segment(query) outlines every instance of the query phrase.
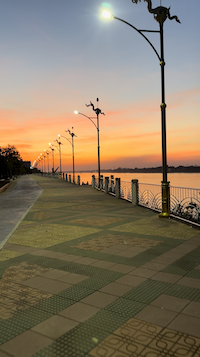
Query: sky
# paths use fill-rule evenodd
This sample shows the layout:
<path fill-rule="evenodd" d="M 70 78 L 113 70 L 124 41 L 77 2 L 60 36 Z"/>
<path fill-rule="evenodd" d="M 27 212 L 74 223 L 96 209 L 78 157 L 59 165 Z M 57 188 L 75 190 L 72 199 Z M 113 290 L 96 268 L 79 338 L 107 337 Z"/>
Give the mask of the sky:
<path fill-rule="evenodd" d="M 96 98 L 99 98 L 98 106 L 105 115 L 99 115 L 100 129 L 100 151 L 101 169 L 123 168 L 162 166 L 161 124 L 160 106 L 161 102 L 161 72 L 158 58 L 150 46 L 137 31 L 115 19 L 107 20 L 102 18 L 101 13 L 104 8 L 109 9 L 113 15 L 130 23 L 138 29 L 159 30 L 159 25 L 147 9 L 147 2 L 142 1 L 135 4 L 130 0 L 111 0 L 106 3 L 98 0 L 0 0 L 0 146 L 15 145 L 24 161 L 29 161 L 33 164 L 44 150 L 49 150 L 49 142 L 57 146 L 56 140 L 61 134 L 61 158 L 63 171 L 72 169 L 72 147 L 69 141 L 71 137 L 65 130 L 69 129 L 74 132 L 75 164 L 76 171 L 97 169 L 97 130 L 90 120 L 80 114 L 74 115 L 74 109 L 90 117 L 95 117 L 95 111 L 85 105 L 91 102 L 97 107 Z M 165 82 L 166 97 L 167 161 L 168 165 L 200 165 L 200 69 L 199 65 L 200 51 L 199 35 L 200 31 L 200 0 L 152 0 L 152 8 L 162 5 L 170 8 L 171 16 L 177 15 L 181 23 L 167 19 L 164 24 Z M 159 33 L 145 33 L 159 53 L 160 45 Z M 55 168 L 59 167 L 59 152 L 55 147 Z M 49 153 L 49 166 L 52 167 L 52 157 Z"/>

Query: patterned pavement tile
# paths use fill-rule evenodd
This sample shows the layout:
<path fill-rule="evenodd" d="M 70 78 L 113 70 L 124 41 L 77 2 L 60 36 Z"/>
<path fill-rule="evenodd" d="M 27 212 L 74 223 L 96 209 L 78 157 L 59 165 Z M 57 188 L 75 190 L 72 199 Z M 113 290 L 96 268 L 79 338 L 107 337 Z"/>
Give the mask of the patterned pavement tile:
<path fill-rule="evenodd" d="M 132 318 L 106 338 L 96 347 L 89 352 L 89 356 L 100 357 L 124 357 L 128 356 L 141 357 L 166 357 L 173 356 L 180 357 L 185 356 L 189 357 L 198 356 L 200 351 L 200 339 L 168 329 L 164 329 L 158 325 L 147 323 L 137 319 Z"/>
<path fill-rule="evenodd" d="M 1 293 L 0 294 L 1 307 L 0 308 L 0 319 L 7 319 L 20 311 L 25 310 L 31 306 L 36 304 L 40 301 L 49 298 L 51 294 L 40 290 L 25 286 L 19 283 L 25 282 L 25 280 L 38 275 L 45 272 L 50 269 L 41 267 L 36 265 L 32 265 L 24 262 L 19 265 L 7 268 L 4 272 L 1 279 L 0 284 Z"/>
<path fill-rule="evenodd" d="M 167 237 L 172 239 L 176 239 L 187 240 L 195 236 L 196 235 L 196 231 L 191 229 L 190 227 L 182 224 L 183 223 L 178 223 L 172 220 L 168 220 L 166 221 L 162 220 L 157 216 L 154 217 L 142 219 L 132 223 L 128 223 L 124 224 L 111 229 L 121 232 L 128 232 L 144 234 L 148 236 L 149 235 L 157 236 L 162 237 Z"/>
<path fill-rule="evenodd" d="M 35 226 L 30 230 L 29 228 L 23 229 L 24 230 L 17 229 L 9 240 L 9 243 L 19 244 L 34 247 L 40 248 L 44 248 L 52 246 L 56 244 L 76 239 L 76 238 L 95 233 L 99 231 L 98 229 L 94 228 L 74 226 L 68 225 L 65 226 L 57 224 L 44 223 L 43 225 Z"/>
<path fill-rule="evenodd" d="M 0 262 L 7 260 L 23 255 L 23 253 L 17 252 L 7 249 L 2 249 L 0 255 Z"/>
<path fill-rule="evenodd" d="M 85 225 L 104 226 L 119 222 L 125 220 L 122 218 L 112 217 L 106 216 L 108 217 L 100 216 L 94 216 L 89 218 L 79 219 L 71 220 L 70 222 L 72 223 L 84 225 Z"/>
<path fill-rule="evenodd" d="M 144 239 L 135 237 L 131 237 L 120 235 L 109 234 L 102 236 L 99 238 L 92 239 L 89 241 L 80 243 L 76 245 L 75 245 L 71 247 L 76 247 L 80 249 L 90 250 L 95 251 L 100 251 L 106 248 L 109 248 L 113 246 L 116 246 L 116 244 L 122 244 L 126 249 L 126 245 L 131 246 L 148 248 L 153 247 L 163 242 L 161 241 L 157 241 L 149 239 Z"/>

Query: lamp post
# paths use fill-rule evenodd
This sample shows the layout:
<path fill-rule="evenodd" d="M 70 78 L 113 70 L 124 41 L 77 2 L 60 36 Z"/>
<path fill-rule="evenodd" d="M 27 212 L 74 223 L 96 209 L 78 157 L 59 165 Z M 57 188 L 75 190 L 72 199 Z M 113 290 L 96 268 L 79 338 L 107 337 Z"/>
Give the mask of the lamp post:
<path fill-rule="evenodd" d="M 50 148 L 52 152 L 52 173 L 54 173 L 54 148 L 51 146 L 55 146 L 53 144 L 49 143 Z"/>
<path fill-rule="evenodd" d="M 131 24 L 119 18 L 112 15 L 109 11 L 105 10 L 103 11 L 102 16 L 108 19 L 110 18 L 118 20 L 128 25 L 138 32 L 150 45 L 153 49 L 157 56 L 159 60 L 161 68 L 161 100 L 162 102 L 160 106 L 161 108 L 161 120 L 162 142 L 162 171 L 163 175 L 162 186 L 162 211 L 159 217 L 164 217 L 168 218 L 170 215 L 170 190 L 169 183 L 167 179 L 167 160 L 166 137 L 166 114 L 165 91 L 165 75 L 164 68 L 165 64 L 164 57 L 164 38 L 163 34 L 164 30 L 163 26 L 166 19 L 169 18 L 170 20 L 174 19 L 180 23 L 180 22 L 177 16 L 170 17 L 170 8 L 166 8 L 162 6 L 153 9 L 151 0 L 145 0 L 148 4 L 148 11 L 154 14 L 154 19 L 159 23 L 160 29 L 159 31 L 149 30 L 140 30 Z M 144 32 L 154 32 L 160 34 L 160 56 L 153 45 L 143 33 Z M 132 2 L 137 4 L 139 0 L 132 0 Z"/>
<path fill-rule="evenodd" d="M 41 157 L 40 155 L 40 159 L 42 160 L 42 176 L 43 174 L 43 156 L 42 155 L 44 154 L 40 153 Z"/>
<path fill-rule="evenodd" d="M 74 136 L 77 137 L 75 134 L 68 129 L 67 131 L 65 130 L 67 133 L 68 131 L 72 138 L 72 141 L 71 141 L 67 138 L 61 135 L 61 137 L 62 137 L 69 141 L 69 142 L 72 146 L 72 153 L 73 169 L 73 183 L 75 183 L 75 172 L 74 157 Z M 73 126 L 72 129 L 74 129 Z"/>
<path fill-rule="evenodd" d="M 44 156 L 43 154 L 44 160 L 44 173 L 46 173 L 45 158 L 46 160 L 46 150 L 44 150 Z"/>
<path fill-rule="evenodd" d="M 89 117 L 84 114 L 77 111 L 74 111 L 75 114 L 79 114 L 84 116 L 90 120 L 93 123 L 97 130 L 97 137 L 98 159 L 98 189 L 100 189 L 100 147 L 99 130 L 99 114 L 106 115 L 97 107 L 95 110 L 94 106 L 90 100 L 90 104 L 88 105 L 86 104 L 87 107 L 92 106 L 93 110 L 96 114 L 96 117 Z M 96 125 L 92 119 L 93 118 L 97 119 L 97 123 Z M 97 106 L 98 104 L 99 99 L 97 97 Z"/>
<path fill-rule="evenodd" d="M 49 155 L 50 153 L 46 150 L 44 150 L 47 156 L 48 172 L 49 175 Z"/>
<path fill-rule="evenodd" d="M 60 173 L 62 173 L 61 162 L 61 147 L 62 143 L 60 141 L 60 134 L 58 134 L 59 141 L 58 139 L 54 140 L 59 144 L 59 149 L 60 163 Z"/>

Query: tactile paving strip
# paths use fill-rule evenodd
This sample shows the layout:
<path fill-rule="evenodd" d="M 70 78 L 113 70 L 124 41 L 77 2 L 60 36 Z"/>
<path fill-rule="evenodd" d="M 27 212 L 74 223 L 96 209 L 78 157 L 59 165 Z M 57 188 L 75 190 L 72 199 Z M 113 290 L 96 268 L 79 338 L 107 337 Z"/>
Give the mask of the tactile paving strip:
<path fill-rule="evenodd" d="M 74 301 L 69 299 L 63 298 L 57 295 L 53 296 L 44 301 L 40 302 L 36 305 L 35 304 L 35 308 L 51 313 L 51 315 L 56 314 L 61 311 L 70 306 L 75 303 L 74 302 Z"/>
<path fill-rule="evenodd" d="M 143 283 L 126 293 L 123 297 L 123 298 L 140 302 L 144 304 L 148 304 L 152 302 L 154 300 L 160 295 L 167 292 L 172 285 L 173 284 L 153 280 L 149 279 Z"/>
<path fill-rule="evenodd" d="M 105 309 L 113 312 L 124 317 L 133 317 L 139 312 L 147 305 L 136 301 L 132 301 L 127 299 L 121 298 L 119 298 L 119 299 L 108 305 Z"/>
<path fill-rule="evenodd" d="M 162 327 L 138 320 L 133 318 L 128 321 L 109 336 L 96 347 L 89 352 L 89 356 L 100 357 L 109 357 L 113 356 L 119 357 L 123 356 L 142 357 L 181 357 L 185 356 L 190 357 L 196 357 L 200 356 L 200 339 L 175 331 L 167 329 L 163 329 Z"/>
<path fill-rule="evenodd" d="M 91 291 L 89 289 L 78 287 L 80 286 L 73 286 L 65 290 L 58 294 L 56 295 L 58 296 L 69 299 L 69 300 L 78 301 L 84 298 L 90 294 L 91 294 Z"/>
<path fill-rule="evenodd" d="M 200 250 L 200 246 L 198 247 L 192 251 L 186 254 L 181 258 L 177 260 L 173 263 L 168 266 L 161 271 L 165 272 L 184 276 L 185 275 L 189 272 L 193 270 L 199 263 Z"/>

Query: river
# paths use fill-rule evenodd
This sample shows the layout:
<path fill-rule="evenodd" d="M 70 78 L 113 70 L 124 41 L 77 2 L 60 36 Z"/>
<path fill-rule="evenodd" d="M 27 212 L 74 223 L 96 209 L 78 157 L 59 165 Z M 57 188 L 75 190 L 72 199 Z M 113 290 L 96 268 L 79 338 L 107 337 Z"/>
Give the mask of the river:
<path fill-rule="evenodd" d="M 194 188 L 200 189 L 200 173 L 168 173 L 168 180 L 170 181 L 170 185 L 173 186 L 181 187 Z M 114 173 L 114 178 L 121 178 L 121 181 L 126 181 L 131 182 L 132 179 L 138 179 L 139 183 L 141 183 L 160 184 L 162 179 L 162 174 L 160 173 Z M 98 173 L 93 173 L 89 172 L 79 173 L 77 172 L 75 176 L 80 175 L 81 181 L 82 182 L 86 183 L 88 181 L 89 185 L 90 183 L 91 185 L 92 175 L 94 175 L 98 178 Z M 104 172 L 103 175 L 104 177 L 108 176 L 110 177 L 113 173 L 114 172 Z"/>

